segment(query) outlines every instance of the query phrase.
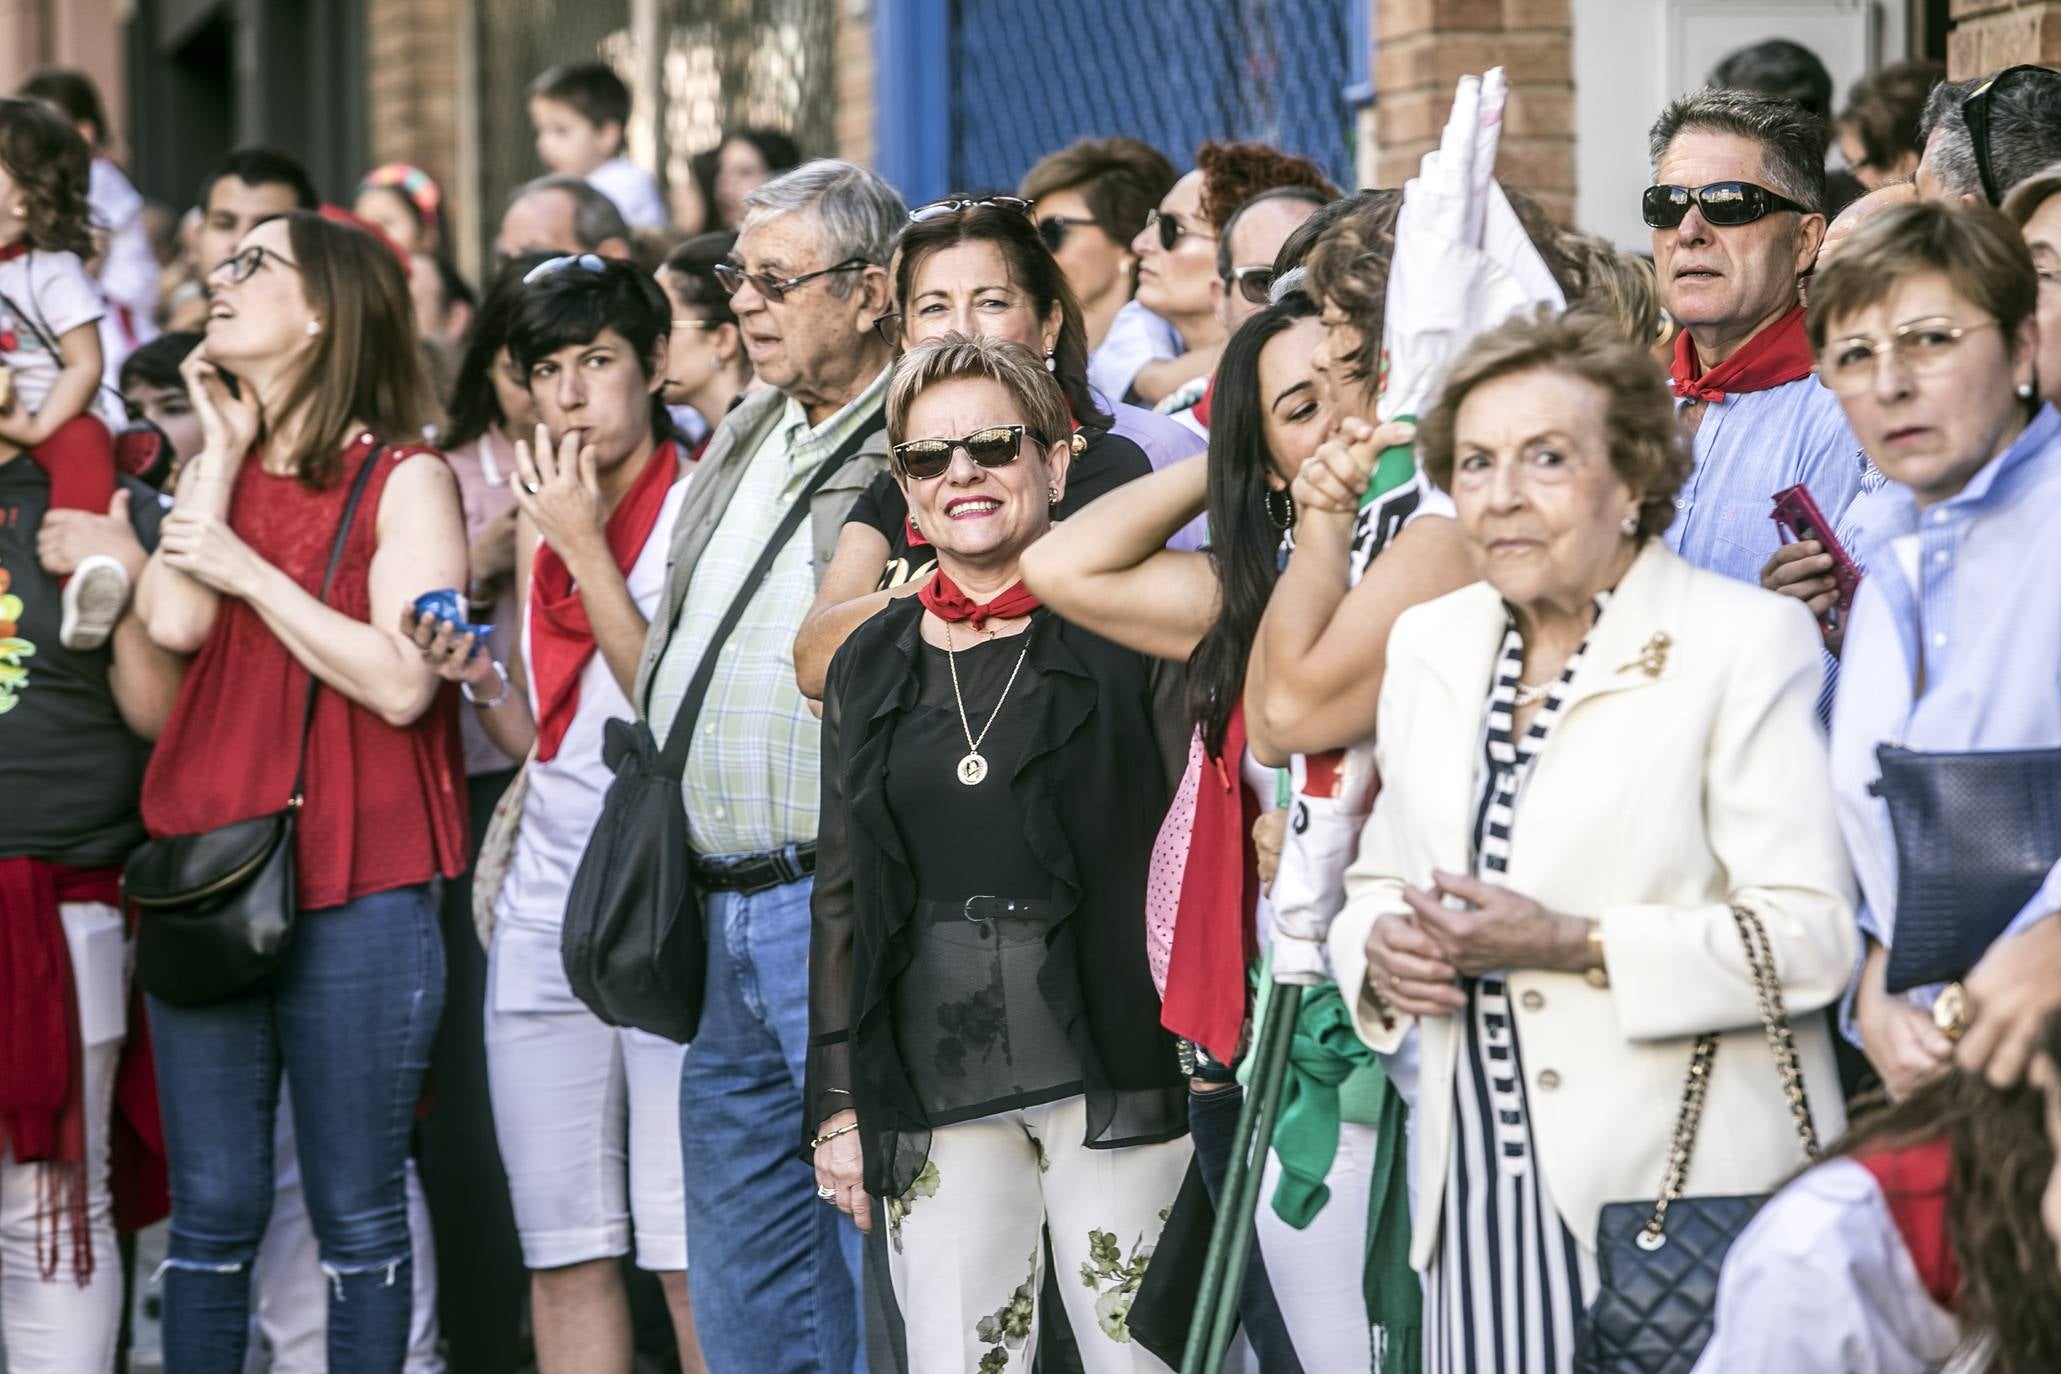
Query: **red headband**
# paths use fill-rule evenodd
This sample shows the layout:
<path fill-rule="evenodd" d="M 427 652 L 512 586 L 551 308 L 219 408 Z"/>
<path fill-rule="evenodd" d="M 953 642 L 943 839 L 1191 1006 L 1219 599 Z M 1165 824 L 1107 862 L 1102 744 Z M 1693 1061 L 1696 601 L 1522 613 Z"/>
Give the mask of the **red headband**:
<path fill-rule="evenodd" d="M 351 226 L 371 234 L 394 255 L 405 277 L 412 277 L 412 264 L 410 258 L 379 226 L 347 209 L 331 204 L 324 204 L 319 211 L 322 217 L 332 222 Z"/>

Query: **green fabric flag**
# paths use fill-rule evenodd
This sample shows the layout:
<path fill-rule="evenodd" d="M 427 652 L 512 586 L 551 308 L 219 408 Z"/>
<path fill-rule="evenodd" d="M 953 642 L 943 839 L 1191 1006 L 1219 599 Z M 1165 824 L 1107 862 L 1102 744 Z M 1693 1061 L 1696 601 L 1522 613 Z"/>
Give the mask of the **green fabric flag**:
<path fill-rule="evenodd" d="M 1378 1139 L 1370 1191 L 1366 1257 L 1363 1272 L 1363 1290 L 1372 1331 L 1374 1374 L 1418 1374 L 1422 1364 L 1422 1288 L 1410 1262 L 1411 1221 L 1407 1181 L 1407 1108 L 1398 1089 L 1384 1079 L 1385 1097 L 1379 1119 Z"/>
<path fill-rule="evenodd" d="M 1323 1181 L 1336 1158 L 1341 1118 L 1339 1087 L 1362 1066 L 1375 1067 L 1373 1053 L 1359 1038 L 1335 984 L 1305 989 L 1292 1039 L 1272 1146 L 1282 1171 L 1272 1202 L 1277 1215 L 1292 1228 L 1304 1229 L 1329 1200 L 1330 1191 Z"/>

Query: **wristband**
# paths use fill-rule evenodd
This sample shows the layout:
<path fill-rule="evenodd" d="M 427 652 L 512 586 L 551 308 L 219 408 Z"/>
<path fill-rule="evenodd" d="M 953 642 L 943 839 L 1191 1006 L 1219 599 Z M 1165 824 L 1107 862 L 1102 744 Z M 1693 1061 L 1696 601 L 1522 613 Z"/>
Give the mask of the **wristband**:
<path fill-rule="evenodd" d="M 830 1141 L 857 1129 L 857 1122 L 855 1121 L 833 1129 L 814 1138 L 811 1142 L 811 1149 L 819 1148 Z"/>
<path fill-rule="evenodd" d="M 509 677 L 505 667 L 499 660 L 488 660 L 498 680 L 498 690 L 492 698 L 483 700 L 476 696 L 469 680 L 460 682 L 461 695 L 478 710 L 490 710 L 503 704 L 509 693 Z"/>

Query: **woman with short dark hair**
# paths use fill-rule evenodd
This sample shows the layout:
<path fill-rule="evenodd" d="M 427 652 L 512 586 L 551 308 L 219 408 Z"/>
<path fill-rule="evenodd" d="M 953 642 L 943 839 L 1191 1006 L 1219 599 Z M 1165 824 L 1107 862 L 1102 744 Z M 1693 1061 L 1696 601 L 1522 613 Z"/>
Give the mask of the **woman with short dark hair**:
<path fill-rule="evenodd" d="M 398 626 L 402 609 L 425 592 L 464 584 L 466 556 L 457 486 L 441 455 L 419 442 L 432 408 L 398 257 L 369 231 L 301 210 L 260 223 L 214 273 L 207 339 L 183 365 L 206 434 L 202 451 L 185 465 L 159 544 L 139 584 L 137 611 L 160 646 L 194 655 L 145 780 L 142 811 L 152 837 L 187 836 L 279 811 L 294 793 L 302 756 L 303 702 L 313 699 L 296 836 L 299 917 L 281 963 L 258 983 L 199 1005 L 149 1000 L 175 1202 L 164 1285 L 166 1366 L 183 1372 L 241 1371 L 248 1324 L 250 1269 L 270 1205 L 272 1116 L 281 1069 L 287 1074 L 306 1167 L 307 1201 L 330 1282 L 329 1361 L 335 1370 L 396 1370 L 406 1354 L 411 1302 L 403 1160 L 444 989 L 435 886 L 468 862 L 453 703 Z M 325 598 L 325 572 L 352 489 L 361 493 Z"/>
<path fill-rule="evenodd" d="M 1136 291 L 1136 260 L 1128 246 L 1176 178 L 1175 169 L 1161 152 L 1136 138 L 1112 137 L 1082 140 L 1042 157 L 1023 178 L 1017 193 L 1036 204 L 1038 233 L 1061 267 L 1082 309 L 1087 349 L 1091 355 L 1100 349 L 1116 316 Z"/>

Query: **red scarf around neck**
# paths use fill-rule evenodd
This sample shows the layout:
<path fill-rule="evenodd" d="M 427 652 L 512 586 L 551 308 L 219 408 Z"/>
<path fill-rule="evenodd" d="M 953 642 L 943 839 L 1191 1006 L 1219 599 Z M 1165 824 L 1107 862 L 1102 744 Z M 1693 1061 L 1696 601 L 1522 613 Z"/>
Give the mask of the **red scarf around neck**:
<path fill-rule="evenodd" d="M 534 563 L 529 603 L 530 667 L 537 708 L 537 759 L 547 761 L 555 756 L 578 708 L 580 676 L 597 646 L 580 594 L 563 559 L 547 544 L 539 542 Z M 628 577 L 653 530 L 678 470 L 678 455 L 671 439 L 658 446 L 606 522 L 604 533 L 616 566 Z"/>
<path fill-rule="evenodd" d="M 1252 828 L 1260 813 L 1259 799 L 1244 785 L 1241 770 L 1247 739 L 1241 703 L 1234 708 L 1226 726 L 1221 753 L 1202 762 L 1190 845 L 1180 884 L 1177 916 L 1160 1021 L 1166 1029 L 1205 1048 L 1219 1063 L 1235 1062 L 1247 1011 L 1247 968 L 1258 953 L 1254 917 L 1259 884 Z"/>
<path fill-rule="evenodd" d="M 1029 614 L 1040 608 L 1041 602 L 1018 580 L 989 602 L 978 603 L 969 598 L 940 567 L 918 593 L 920 603 L 941 619 L 950 622 L 970 622 L 973 629 L 982 630 L 988 618 L 1011 619 Z"/>
<path fill-rule="evenodd" d="M 1954 1173 L 1954 1162 L 1949 1142 L 1942 1135 L 1913 1145 L 1883 1147 L 1855 1158 L 1874 1177 L 1889 1212 L 1929 1298 L 1938 1306 L 1949 1311 L 1957 1310 L 1963 1275 L 1952 1242 L 1947 1206 Z"/>
<path fill-rule="evenodd" d="M 1670 374 L 1675 397 L 1721 403 L 1728 395 L 1769 390 L 1809 376 L 1815 364 L 1804 325 L 1805 308 L 1801 303 L 1757 334 L 1723 362 L 1703 372 L 1688 330 L 1678 332 Z"/>

